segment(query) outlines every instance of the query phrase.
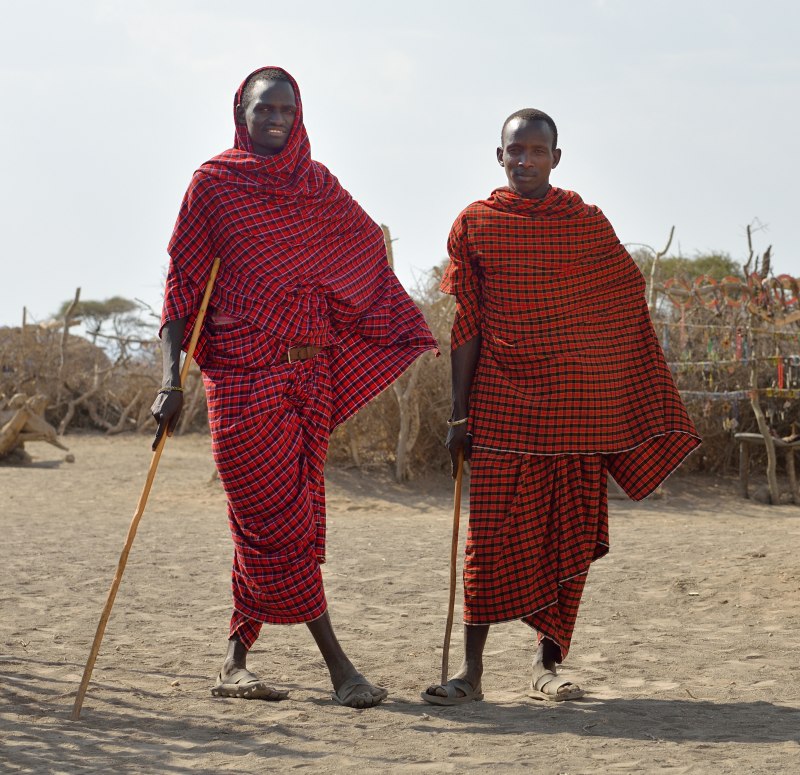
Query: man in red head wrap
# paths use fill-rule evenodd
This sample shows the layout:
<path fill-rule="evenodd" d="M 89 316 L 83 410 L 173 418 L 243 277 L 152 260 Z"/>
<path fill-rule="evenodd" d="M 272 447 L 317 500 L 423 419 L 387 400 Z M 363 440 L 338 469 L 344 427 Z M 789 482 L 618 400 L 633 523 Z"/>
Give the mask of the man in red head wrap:
<path fill-rule="evenodd" d="M 506 119 L 497 155 L 509 185 L 468 206 L 455 220 L 448 242 L 450 261 L 441 289 L 456 296 L 456 313 L 452 333 L 453 406 L 447 443 L 455 467 L 459 452 L 471 460 L 470 515 L 464 566 L 465 657 L 461 670 L 443 686 L 431 685 L 421 696 L 431 704 L 450 705 L 482 698 L 483 652 L 490 624 L 519 619 L 538 632 L 539 644 L 529 691 L 534 698 L 556 701 L 582 697 L 583 689 L 555 673 L 567 654 L 589 565 L 608 551 L 606 474 L 611 474 L 631 498 L 639 500 L 652 492 L 700 442 L 676 390 L 654 332 L 644 298 L 644 279 L 602 212 L 573 193 L 550 186 L 549 177 L 561 158 L 554 119 L 540 111 L 526 108 Z"/>
<path fill-rule="evenodd" d="M 234 605 L 227 656 L 212 693 L 221 696 L 278 700 L 286 696 L 247 670 L 246 657 L 263 624 L 307 623 L 327 663 L 337 702 L 354 707 L 370 707 L 388 695 L 357 671 L 336 640 L 328 614 L 320 566 L 325 558 L 325 502 L 323 469 L 330 432 L 399 376 L 421 353 L 437 347 L 421 314 L 400 285 L 387 262 L 382 232 L 324 166 L 312 160 L 297 83 L 281 68 L 259 68 L 238 89 L 234 102 L 235 146 L 200 166 L 186 192 L 169 246 L 170 262 L 162 318 L 164 385 L 151 410 L 159 423 L 156 439 L 174 427 L 182 407 L 179 365 L 214 257 L 222 261 L 196 352 L 207 394 L 213 454 L 228 501 L 228 515 L 235 548 L 232 578 Z"/>

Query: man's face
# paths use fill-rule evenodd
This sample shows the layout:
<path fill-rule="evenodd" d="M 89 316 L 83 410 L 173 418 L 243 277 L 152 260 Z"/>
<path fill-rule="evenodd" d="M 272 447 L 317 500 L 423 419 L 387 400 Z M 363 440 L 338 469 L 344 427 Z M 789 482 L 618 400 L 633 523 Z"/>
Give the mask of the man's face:
<path fill-rule="evenodd" d="M 561 149 L 553 149 L 553 133 L 547 122 L 540 120 L 529 121 L 525 119 L 517 118 L 509 122 L 502 134 L 503 147 L 497 149 L 497 159 L 505 170 L 510 188 L 521 196 L 528 198 L 543 198 L 549 189 L 549 177 L 551 172 L 559 163 L 561 156 Z"/>
<path fill-rule="evenodd" d="M 269 80 L 257 82 L 252 98 L 246 107 L 237 106 L 237 121 L 246 125 L 256 154 L 267 156 L 278 154 L 287 143 L 297 110 L 295 96 L 291 84 L 285 81 Z"/>

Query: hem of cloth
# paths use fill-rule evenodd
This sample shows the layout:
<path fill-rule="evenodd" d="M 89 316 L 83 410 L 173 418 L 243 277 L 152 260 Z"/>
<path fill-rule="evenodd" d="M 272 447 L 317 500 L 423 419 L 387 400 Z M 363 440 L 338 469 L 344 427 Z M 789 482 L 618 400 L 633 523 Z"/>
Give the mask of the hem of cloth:
<path fill-rule="evenodd" d="M 628 496 L 635 502 L 641 501 L 653 494 L 682 464 L 686 458 L 695 451 L 698 447 L 693 447 L 677 460 L 673 466 L 664 474 L 660 481 L 644 492 L 634 497 Z M 699 437 L 692 434 L 686 434 L 696 438 L 701 444 L 703 440 Z"/>
<path fill-rule="evenodd" d="M 468 622 L 465 617 L 462 617 L 463 624 L 470 626 L 474 625 L 479 626 L 497 624 L 524 619 L 534 615 L 558 603 L 558 599 L 529 612 L 500 619 L 492 619 L 492 621 L 472 621 Z M 588 575 L 590 569 L 559 580 L 556 586 L 561 587 L 564 582 L 583 576 Z M 597 543 L 608 548 L 608 544 L 598 541 Z"/>
<path fill-rule="evenodd" d="M 468 626 L 481 626 L 499 624 L 523 619 L 527 617 L 532 616 L 558 603 L 557 599 L 555 601 L 540 607 L 531 612 L 503 618 L 499 619 L 493 619 L 490 621 L 467 621 L 465 617 L 462 622 Z"/>
<path fill-rule="evenodd" d="M 328 608 L 327 601 L 321 613 L 313 616 L 311 618 L 297 619 L 290 621 L 285 616 L 283 620 L 269 619 L 260 619 L 234 606 L 234 610 L 242 616 L 260 624 L 279 625 L 284 625 L 305 624 L 310 623 L 319 619 L 327 613 Z"/>
<path fill-rule="evenodd" d="M 531 625 L 525 622 L 530 628 L 536 632 L 536 643 L 537 647 L 543 640 L 548 640 L 554 643 L 558 646 L 558 655 L 560 658 L 556 660 L 556 665 L 563 665 L 569 651 L 564 652 L 564 645 L 556 638 L 551 635 L 542 635 L 541 631 L 536 629 Z"/>
<path fill-rule="evenodd" d="M 555 638 L 548 635 L 544 635 L 539 631 L 537 629 L 537 643 L 541 643 L 541 640 L 547 639 L 556 644 L 559 650 L 560 659 L 555 660 L 557 664 L 562 664 L 565 658 L 565 651 L 563 645 Z"/>
<path fill-rule="evenodd" d="M 632 451 L 654 439 L 673 434 L 678 434 L 692 437 L 702 444 L 702 439 L 698 435 L 678 430 L 654 434 L 632 446 L 627 448 L 605 451 L 594 450 L 590 452 L 583 451 L 569 451 L 549 453 L 537 452 L 531 452 L 495 447 L 483 444 L 473 443 L 473 448 L 497 452 L 528 456 L 545 456 L 549 457 L 570 456 L 593 456 L 614 455 Z M 687 452 L 670 472 L 672 473 L 694 449 Z"/>
<path fill-rule="evenodd" d="M 393 383 L 419 358 L 427 352 L 434 350 L 436 357 L 440 357 L 440 348 L 435 344 L 430 345 L 418 345 L 409 347 L 402 357 L 383 373 L 380 379 L 376 380 L 367 390 L 358 392 L 358 400 L 347 405 L 344 411 L 332 413 L 330 425 L 331 432 L 337 427 L 347 421 L 374 398 L 381 393 Z"/>

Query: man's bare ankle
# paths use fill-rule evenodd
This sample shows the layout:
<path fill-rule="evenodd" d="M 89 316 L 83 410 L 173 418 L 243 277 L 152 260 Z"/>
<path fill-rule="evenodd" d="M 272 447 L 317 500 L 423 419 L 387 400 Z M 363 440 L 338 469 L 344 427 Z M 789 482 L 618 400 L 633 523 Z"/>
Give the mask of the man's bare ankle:
<path fill-rule="evenodd" d="M 223 677 L 231 674 L 240 669 L 246 669 L 246 660 L 238 660 L 231 658 L 226 658 L 223 663 L 222 670 L 221 670 Z"/>

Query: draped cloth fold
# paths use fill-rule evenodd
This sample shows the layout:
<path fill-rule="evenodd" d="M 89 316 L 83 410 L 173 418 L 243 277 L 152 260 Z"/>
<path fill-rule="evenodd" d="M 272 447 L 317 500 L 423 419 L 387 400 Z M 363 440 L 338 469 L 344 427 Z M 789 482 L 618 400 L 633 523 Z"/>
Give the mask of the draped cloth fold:
<path fill-rule="evenodd" d="M 557 644 L 565 656 L 569 648 L 583 589 L 591 562 L 605 555 L 609 545 L 606 485 L 607 468 L 603 456 L 543 456 L 496 452 L 479 448 L 473 451 L 470 488 L 470 515 L 464 567 L 464 620 L 466 624 L 477 625 L 520 619 Z"/>
<path fill-rule="evenodd" d="M 325 538 L 326 530 L 324 470 L 332 392 L 328 353 L 324 352 L 312 359 L 293 364 L 281 364 L 268 372 L 271 379 L 280 380 L 282 387 L 280 402 L 270 408 L 268 395 L 260 393 L 258 381 L 265 376 L 263 372 L 245 384 L 246 399 L 238 401 L 247 373 L 207 372 L 204 382 L 215 407 L 245 406 L 240 416 L 211 411 L 212 452 L 228 499 L 228 517 L 234 545 L 232 583 L 236 623 L 249 619 L 261 623 L 288 624 L 312 621 L 322 615 L 327 607 L 320 564 L 325 561 Z"/>
<path fill-rule="evenodd" d="M 260 622 L 291 623 L 309 621 L 325 612 L 325 600 L 319 565 L 325 558 L 325 509 L 323 467 L 330 431 L 394 381 L 420 354 L 437 347 L 422 316 L 389 267 L 382 232 L 325 166 L 312 159 L 297 83 L 285 73 L 295 93 L 297 111 L 285 149 L 271 157 L 254 154 L 246 126 L 235 123 L 234 147 L 205 162 L 195 173 L 185 195 L 169 246 L 170 260 L 161 324 L 188 317 L 187 339 L 214 256 L 222 261 L 195 356 L 202 372 L 207 393 L 213 452 L 227 498 L 234 545 L 233 590 L 236 613 L 231 627 L 250 633 L 245 640 L 254 641 Z M 289 364 L 281 362 L 288 348 L 303 345 L 325 348 L 312 360 Z M 234 98 L 234 110 L 248 81 L 266 68 L 260 68 L 243 81 Z"/>
<path fill-rule="evenodd" d="M 645 280 L 599 208 L 585 204 L 576 193 L 552 187 L 542 200 L 525 199 L 507 188 L 496 189 L 488 199 L 471 204 L 456 219 L 447 242 L 450 260 L 440 287 L 457 298 L 451 343 L 454 349 L 480 335 L 481 352 L 470 398 L 469 429 L 473 437 L 470 533 L 465 564 L 465 620 L 476 624 L 524 617 L 567 651 L 587 565 L 607 550 L 605 473 L 609 472 L 632 499 L 643 499 L 659 486 L 700 441 L 676 389 L 654 332 L 644 298 Z M 500 545 L 486 537 L 499 531 L 516 537 Z M 477 560 L 487 551 L 485 541 L 497 555 L 490 563 Z M 564 528 L 566 518 L 583 524 L 586 529 Z M 509 523 L 502 529 L 495 524 L 499 519 Z"/>
<path fill-rule="evenodd" d="M 330 346 L 333 383 L 331 428 L 347 419 L 399 376 L 423 351 L 437 348 L 420 312 L 400 284 L 388 264 L 382 231 L 325 166 L 311 159 L 310 143 L 303 123 L 301 96 L 294 80 L 286 73 L 295 92 L 297 110 L 286 148 L 274 156 L 254 155 L 246 126 L 236 124 L 234 147 L 205 162 L 195 173 L 185 195 L 169 246 L 171 258 L 161 323 L 188 316 L 187 338 L 214 256 L 222 259 L 211 302 L 210 322 L 201 333 L 195 356 L 197 364 L 259 369 L 274 363 L 290 345 Z M 234 108 L 240 101 L 245 84 L 261 70 L 281 68 L 259 68 L 242 83 L 234 99 Z M 239 325 L 212 326 L 214 318 L 239 320 Z"/>

